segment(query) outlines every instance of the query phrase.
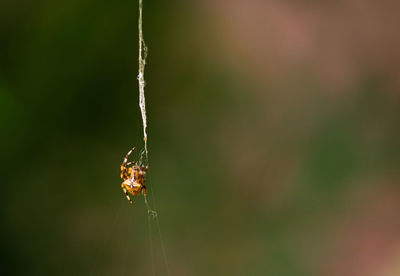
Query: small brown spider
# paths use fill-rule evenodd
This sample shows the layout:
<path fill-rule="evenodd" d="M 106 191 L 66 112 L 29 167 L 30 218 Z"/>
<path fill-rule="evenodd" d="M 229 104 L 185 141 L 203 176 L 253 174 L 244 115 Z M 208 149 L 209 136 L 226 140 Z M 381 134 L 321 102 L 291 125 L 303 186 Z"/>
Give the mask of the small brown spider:
<path fill-rule="evenodd" d="M 140 166 L 135 162 L 127 162 L 129 156 L 135 148 L 134 147 L 127 153 L 121 166 L 121 177 L 123 180 L 123 184 L 122 182 L 121 187 L 131 205 L 134 202 L 130 198 L 129 193 L 135 196 L 139 195 L 143 190 L 143 194 L 146 195 L 145 176 L 149 166 Z M 132 163 L 134 164 L 129 167 Z"/>

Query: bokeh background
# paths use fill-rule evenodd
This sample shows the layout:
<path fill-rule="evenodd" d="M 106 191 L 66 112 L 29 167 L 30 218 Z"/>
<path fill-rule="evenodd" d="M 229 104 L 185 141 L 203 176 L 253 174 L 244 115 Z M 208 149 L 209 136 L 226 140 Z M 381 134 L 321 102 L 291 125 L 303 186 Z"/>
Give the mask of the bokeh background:
<path fill-rule="evenodd" d="M 144 0 L 144 32 L 149 51 L 146 71 L 150 170 L 148 177 L 151 204 L 156 206 L 171 275 L 393 276 L 400 275 L 400 95 L 399 1 L 348 0 L 340 1 L 185 0 L 159 1 Z M 119 167 L 125 153 L 133 146 L 143 147 L 137 84 L 137 1 L 104 1 L 84 0 L 46 1 L 2 0 L 0 4 L 0 88 L 1 186 L 0 275 L 167 275 L 157 223 L 153 220 L 148 224 L 143 198 L 139 196 L 134 207 L 129 206 L 120 188 Z"/>

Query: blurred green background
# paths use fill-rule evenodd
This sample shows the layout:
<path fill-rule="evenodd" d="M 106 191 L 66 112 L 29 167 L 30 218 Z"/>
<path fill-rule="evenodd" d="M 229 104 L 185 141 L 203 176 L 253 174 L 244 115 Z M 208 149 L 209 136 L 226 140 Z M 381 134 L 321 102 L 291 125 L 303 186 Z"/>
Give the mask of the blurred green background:
<path fill-rule="evenodd" d="M 151 203 L 156 204 L 171 275 L 253 275 L 400 276 L 400 123 L 399 95 L 400 49 L 398 1 L 263 1 L 257 0 L 151 1 L 144 0 L 144 33 L 149 52 L 146 71 L 150 170 L 148 176 Z M 120 188 L 119 167 L 126 152 L 133 146 L 143 147 L 137 84 L 137 1 L 97 1 L 89 0 L 49 1 L 2 0 L 0 4 L 0 92 L 1 182 L 0 275 L 167 275 L 156 222 L 152 221 L 149 230 L 143 198 L 139 197 L 133 207 L 128 204 Z"/>

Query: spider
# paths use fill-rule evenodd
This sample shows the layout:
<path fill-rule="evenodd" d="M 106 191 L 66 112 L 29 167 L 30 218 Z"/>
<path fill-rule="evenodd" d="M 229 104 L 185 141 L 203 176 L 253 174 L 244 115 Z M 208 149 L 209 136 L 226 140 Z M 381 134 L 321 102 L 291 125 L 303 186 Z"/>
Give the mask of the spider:
<path fill-rule="evenodd" d="M 134 146 L 126 155 L 123 162 L 121 166 L 121 177 L 123 180 L 123 184 L 122 182 L 121 187 L 131 205 L 134 202 L 130 198 L 129 193 L 135 196 L 139 195 L 143 190 L 143 194 L 146 195 L 145 176 L 149 166 L 140 166 L 135 162 L 128 162 L 128 158 L 129 156 L 135 148 Z M 133 165 L 129 167 L 132 163 Z"/>

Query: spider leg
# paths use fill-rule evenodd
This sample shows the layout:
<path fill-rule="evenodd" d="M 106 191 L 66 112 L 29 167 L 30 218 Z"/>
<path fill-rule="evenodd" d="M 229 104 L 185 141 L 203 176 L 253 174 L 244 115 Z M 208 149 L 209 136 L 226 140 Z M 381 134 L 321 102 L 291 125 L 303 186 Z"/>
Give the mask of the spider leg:
<path fill-rule="evenodd" d="M 135 150 L 135 147 L 133 147 L 126 155 L 124 159 L 123 164 L 124 165 L 126 166 L 128 159 L 129 155 Z"/>
<path fill-rule="evenodd" d="M 121 165 L 121 177 L 124 181 L 125 180 L 129 178 L 127 171 L 127 166 L 131 164 L 132 162 L 127 163 L 129 155 L 130 155 L 135 148 L 134 146 L 126 155 L 124 159 L 122 164 Z"/>
<path fill-rule="evenodd" d="M 127 199 L 130 203 L 131 204 L 133 204 L 133 202 L 130 198 L 128 191 L 126 189 L 124 184 L 121 184 L 121 188 L 122 188 L 125 194 Z"/>

